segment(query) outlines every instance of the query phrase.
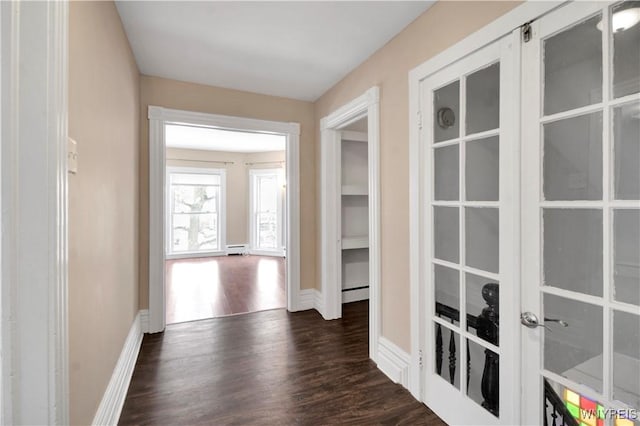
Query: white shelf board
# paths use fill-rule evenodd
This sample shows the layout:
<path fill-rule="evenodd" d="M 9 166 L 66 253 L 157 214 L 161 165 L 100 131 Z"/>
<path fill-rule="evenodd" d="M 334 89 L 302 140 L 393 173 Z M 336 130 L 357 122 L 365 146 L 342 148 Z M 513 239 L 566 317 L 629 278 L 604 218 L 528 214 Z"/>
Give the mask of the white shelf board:
<path fill-rule="evenodd" d="M 368 187 L 365 185 L 343 185 L 342 188 L 342 195 L 368 195 Z"/>
<path fill-rule="evenodd" d="M 369 247 L 369 239 L 367 235 L 362 237 L 342 237 L 342 250 L 353 249 L 361 249 Z"/>

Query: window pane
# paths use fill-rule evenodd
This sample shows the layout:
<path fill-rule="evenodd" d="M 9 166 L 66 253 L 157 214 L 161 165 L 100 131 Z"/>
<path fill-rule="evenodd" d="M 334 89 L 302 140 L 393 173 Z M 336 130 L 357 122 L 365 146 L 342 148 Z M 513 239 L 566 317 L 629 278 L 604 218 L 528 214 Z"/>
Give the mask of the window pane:
<path fill-rule="evenodd" d="M 434 247 L 435 257 L 439 259 L 457 263 L 459 262 L 459 216 L 457 207 L 434 207 Z"/>
<path fill-rule="evenodd" d="M 460 298 L 459 291 L 459 287 L 460 275 L 459 271 L 440 265 L 434 265 L 435 300 L 436 302 L 436 313 L 438 313 L 438 304 L 441 304 L 443 308 L 451 308 L 457 311 L 460 309 L 459 302 Z M 458 324 L 458 320 L 454 320 L 453 323 Z"/>
<path fill-rule="evenodd" d="M 619 301 L 636 305 L 640 305 L 640 210 L 623 209 L 614 211 L 614 298 Z"/>
<path fill-rule="evenodd" d="M 459 200 L 459 147 L 457 145 L 434 149 L 434 172 L 435 200 Z"/>
<path fill-rule="evenodd" d="M 603 290 L 602 282 L 603 278 L 602 254 L 603 246 L 603 240 L 602 211 L 591 209 L 550 209 L 544 209 L 543 215 L 544 237 L 543 269 L 544 277 L 544 285 L 551 286 L 595 296 L 602 296 Z"/>
<path fill-rule="evenodd" d="M 499 398 L 498 385 L 493 388 L 494 392 L 489 392 L 490 387 L 486 393 L 489 398 L 485 399 L 482 389 L 482 379 L 486 375 L 495 383 L 499 383 L 499 355 L 489 349 L 487 349 L 471 340 L 467 340 L 468 349 L 467 354 L 468 358 L 467 362 L 468 376 L 467 394 L 470 398 L 495 416 L 499 417 Z"/>
<path fill-rule="evenodd" d="M 549 294 L 544 294 L 544 314 L 543 318 L 564 320 L 568 327 L 563 327 L 557 323 L 546 321 L 547 326 L 553 331 L 544 330 L 544 367 L 548 370 L 567 378 L 577 383 L 585 385 L 597 391 L 602 392 L 603 362 L 602 358 L 603 348 L 603 328 L 602 324 L 603 316 L 601 307 Z"/>
<path fill-rule="evenodd" d="M 217 211 L 217 201 L 219 190 L 219 186 L 204 186 L 182 185 L 173 185 L 171 189 L 173 194 L 172 198 L 173 202 L 172 211 L 175 213 L 213 213 Z"/>
<path fill-rule="evenodd" d="M 499 322 L 498 318 L 499 294 L 499 289 L 498 284 L 493 280 L 473 274 L 467 273 L 465 282 L 466 292 L 466 313 L 481 319 L 477 321 L 475 328 L 471 326 L 469 321 L 467 324 L 467 330 L 471 333 L 497 346 L 499 345 Z M 495 313 L 495 321 L 491 320 L 491 313 Z M 482 314 L 485 309 L 487 310 L 484 316 Z"/>
<path fill-rule="evenodd" d="M 435 340 L 434 349 L 435 347 L 436 372 L 445 380 L 460 390 L 460 370 L 459 366 L 460 352 L 460 335 L 441 325 L 436 323 L 435 325 Z"/>
<path fill-rule="evenodd" d="M 629 313 L 614 311 L 613 322 L 613 328 L 614 332 L 613 341 L 613 395 L 614 399 L 619 400 L 639 410 L 640 407 L 640 316 Z"/>
<path fill-rule="evenodd" d="M 172 252 L 188 252 L 208 250 L 216 250 L 219 248 L 218 243 L 218 235 L 217 231 L 218 227 L 217 218 L 217 214 L 172 214 L 172 240 L 171 242 Z"/>
<path fill-rule="evenodd" d="M 640 103 L 633 103 L 614 108 L 614 121 L 613 125 L 614 137 L 615 175 L 614 179 L 615 185 L 615 195 L 616 199 L 630 199 L 635 200 L 640 199 Z"/>
<path fill-rule="evenodd" d="M 602 112 L 598 112 L 551 123 L 544 126 L 544 195 L 546 200 L 602 200 Z"/>
<path fill-rule="evenodd" d="M 620 97 L 634 93 L 638 93 L 640 89 L 640 27 L 637 20 L 640 19 L 640 1 L 629 1 L 620 4 L 612 8 L 612 27 L 614 43 L 613 50 L 613 89 L 615 97 Z M 623 29 L 625 25 L 635 22 L 637 23 L 630 27 Z"/>
<path fill-rule="evenodd" d="M 495 273 L 499 273 L 499 212 L 497 208 L 465 208 L 466 235 L 465 239 L 466 253 L 466 265 L 472 267 L 486 271 Z"/>
<path fill-rule="evenodd" d="M 498 201 L 499 197 L 499 139 L 497 136 L 490 138 L 466 142 L 466 197 L 468 201 Z"/>
<path fill-rule="evenodd" d="M 496 63 L 484 69 L 478 71 L 472 74 L 467 77 L 467 90 L 466 99 L 467 107 L 466 130 L 467 135 L 484 131 L 495 129 L 499 128 L 500 63 Z"/>
<path fill-rule="evenodd" d="M 458 80 L 446 86 L 439 89 L 434 92 L 434 142 L 439 142 L 459 137 L 459 106 L 460 84 Z"/>
<path fill-rule="evenodd" d="M 259 248 L 277 248 L 277 217 L 275 212 L 269 212 L 265 213 L 257 213 L 258 244 Z"/>
<path fill-rule="evenodd" d="M 602 34 L 597 26 L 601 19 L 601 14 L 547 39 L 544 43 L 544 114 L 548 115 L 600 102 L 602 98 Z"/>

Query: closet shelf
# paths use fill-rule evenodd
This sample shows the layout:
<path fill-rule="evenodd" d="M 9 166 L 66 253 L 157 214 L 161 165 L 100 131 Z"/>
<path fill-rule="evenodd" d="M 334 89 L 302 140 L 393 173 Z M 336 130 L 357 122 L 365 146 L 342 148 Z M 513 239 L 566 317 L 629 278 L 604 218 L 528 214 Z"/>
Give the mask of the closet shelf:
<path fill-rule="evenodd" d="M 367 185 L 343 185 L 342 188 L 342 195 L 368 195 L 368 189 Z"/>
<path fill-rule="evenodd" d="M 367 235 L 362 237 L 342 237 L 342 250 L 353 249 L 360 249 L 369 247 L 369 240 Z"/>

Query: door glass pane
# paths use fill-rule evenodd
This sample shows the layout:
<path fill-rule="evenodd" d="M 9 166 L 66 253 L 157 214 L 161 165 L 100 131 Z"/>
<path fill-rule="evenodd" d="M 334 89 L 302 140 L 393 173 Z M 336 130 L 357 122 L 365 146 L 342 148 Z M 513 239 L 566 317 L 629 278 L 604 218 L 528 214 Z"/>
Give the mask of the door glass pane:
<path fill-rule="evenodd" d="M 593 209 L 544 209 L 543 218 L 543 233 L 544 285 L 556 287 L 587 294 L 598 296 L 602 296 L 602 258 L 603 243 L 602 228 L 602 211 Z"/>
<path fill-rule="evenodd" d="M 611 28 L 614 33 L 613 38 L 613 91 L 615 97 L 620 97 L 634 93 L 640 92 L 640 48 L 640 24 L 640 1 L 628 1 L 617 5 L 612 8 L 612 23 Z"/>
<path fill-rule="evenodd" d="M 576 383 L 582 384 L 600 392 L 602 391 L 603 364 L 602 355 L 603 330 L 602 325 L 603 316 L 601 307 L 549 294 L 544 294 L 544 322 L 551 330 L 544 330 L 544 365 L 545 369 L 567 378 Z M 556 322 L 548 321 L 551 319 L 559 319 L 565 321 L 569 326 L 563 327 Z"/>
<path fill-rule="evenodd" d="M 455 310 L 459 312 L 460 308 L 459 299 L 459 286 L 460 276 L 459 271 L 439 265 L 434 265 L 435 301 L 436 299 L 436 314 L 442 317 L 452 319 L 447 315 Z M 457 325 L 460 321 L 453 319 L 453 323 Z"/>
<path fill-rule="evenodd" d="M 494 129 L 499 128 L 499 109 L 500 65 L 497 63 L 478 71 L 468 76 L 467 81 L 466 106 L 467 106 L 466 135 Z"/>
<path fill-rule="evenodd" d="M 499 273 L 499 211 L 495 208 L 465 208 L 465 218 L 466 234 L 465 241 L 466 249 L 466 265 L 475 268 L 495 273 Z"/>
<path fill-rule="evenodd" d="M 481 338 L 497 346 L 499 345 L 499 288 L 497 283 L 490 279 L 476 275 L 467 273 L 465 285 L 466 289 L 466 311 L 467 315 L 471 315 L 474 322 L 467 320 L 467 330 Z"/>
<path fill-rule="evenodd" d="M 597 27 L 602 15 L 598 15 L 574 26 L 544 41 L 544 114 L 548 115 L 600 102 L 602 98 L 602 33 Z"/>
<path fill-rule="evenodd" d="M 439 89 L 434 92 L 434 142 L 439 142 L 459 137 L 459 124 L 460 84 L 458 80 L 448 85 Z"/>
<path fill-rule="evenodd" d="M 613 328 L 614 332 L 613 341 L 613 398 L 623 402 L 634 408 L 640 410 L 640 316 L 623 312 L 614 311 L 613 322 Z"/>
<path fill-rule="evenodd" d="M 614 298 L 618 301 L 640 305 L 640 210 L 614 210 Z"/>
<path fill-rule="evenodd" d="M 467 390 L 467 394 L 470 398 L 493 414 L 499 416 L 499 355 L 489 349 L 487 349 L 471 340 L 467 340 L 468 349 L 467 353 L 468 357 L 467 364 L 468 377 Z"/>
<path fill-rule="evenodd" d="M 459 369 L 460 345 L 460 338 L 459 334 L 435 322 L 435 342 L 434 346 L 435 350 L 435 361 L 436 373 L 460 390 L 460 373 Z"/>
<path fill-rule="evenodd" d="M 615 195 L 616 199 L 640 199 L 640 103 L 633 103 L 614 108 L 613 112 L 614 118 L 613 128 L 614 136 L 615 174 L 614 180 L 615 184 Z"/>
<path fill-rule="evenodd" d="M 434 149 L 434 166 L 435 200 L 459 200 L 459 147 L 457 145 Z"/>
<path fill-rule="evenodd" d="M 602 112 L 594 113 L 559 121 L 544 125 L 544 194 L 546 200 L 595 200 L 602 199 Z"/>
<path fill-rule="evenodd" d="M 578 425 L 597 426 L 605 426 L 605 419 L 612 416 L 607 416 L 605 409 L 606 406 L 597 400 L 593 400 L 586 396 L 579 393 L 571 388 L 566 387 L 552 380 L 545 378 L 545 380 L 563 403 L 569 413 L 576 421 Z M 547 403 L 545 407 L 545 416 L 547 425 L 562 424 L 559 420 L 561 419 L 551 404 Z M 623 426 L 617 422 L 614 426 Z"/>
<path fill-rule="evenodd" d="M 434 253 L 436 258 L 456 263 L 459 263 L 459 215 L 457 207 L 444 207 L 436 206 L 434 209 Z"/>
<path fill-rule="evenodd" d="M 497 201 L 499 198 L 499 139 L 497 136 L 489 138 L 466 142 L 466 198 L 470 201 Z"/>

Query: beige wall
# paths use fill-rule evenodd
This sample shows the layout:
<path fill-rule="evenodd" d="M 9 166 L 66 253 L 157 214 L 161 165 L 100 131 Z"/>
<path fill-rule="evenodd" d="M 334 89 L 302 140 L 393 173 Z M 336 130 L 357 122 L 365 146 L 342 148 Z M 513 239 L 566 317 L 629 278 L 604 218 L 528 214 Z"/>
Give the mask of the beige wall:
<path fill-rule="evenodd" d="M 138 199 L 139 73 L 113 2 L 69 2 L 69 135 L 78 141 L 79 159 L 79 172 L 69 178 L 69 326 L 70 416 L 72 424 L 90 424 L 101 400 L 138 309 Z"/>
<path fill-rule="evenodd" d="M 148 126 L 147 113 L 149 105 L 192 111 L 285 122 L 295 122 L 301 125 L 300 146 L 300 201 L 301 257 L 301 289 L 315 287 L 316 267 L 316 209 L 315 136 L 314 107 L 313 103 L 208 86 L 182 82 L 155 77 L 141 76 L 140 135 L 140 292 L 140 308 L 148 308 L 148 236 L 149 171 Z"/>
<path fill-rule="evenodd" d="M 407 351 L 410 349 L 409 289 L 409 128 L 408 105 L 408 72 L 415 67 L 489 23 L 520 3 L 515 2 L 451 1 L 439 1 L 418 18 L 393 39 L 326 93 L 315 104 L 315 122 L 375 85 L 381 88 L 380 112 L 381 202 L 381 272 L 382 334 Z M 316 144 L 316 161 L 320 162 L 319 144 Z"/>
<path fill-rule="evenodd" d="M 285 151 L 254 153 L 244 153 L 178 149 L 167 149 L 166 156 L 167 166 L 182 167 L 198 167 L 226 169 L 226 244 L 249 244 L 249 169 L 285 168 Z M 260 162 L 270 162 L 266 164 L 247 165 L 246 163 L 258 163 Z"/>

